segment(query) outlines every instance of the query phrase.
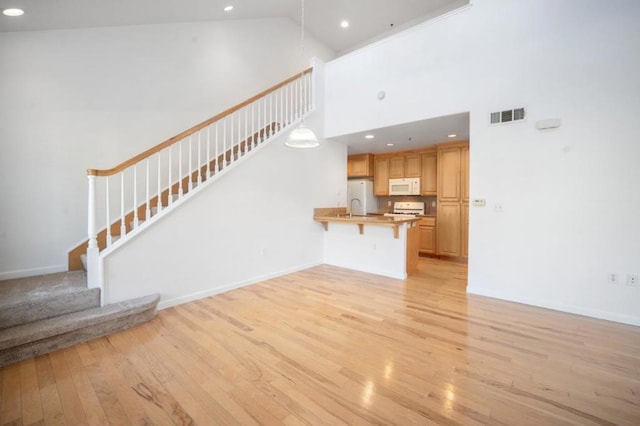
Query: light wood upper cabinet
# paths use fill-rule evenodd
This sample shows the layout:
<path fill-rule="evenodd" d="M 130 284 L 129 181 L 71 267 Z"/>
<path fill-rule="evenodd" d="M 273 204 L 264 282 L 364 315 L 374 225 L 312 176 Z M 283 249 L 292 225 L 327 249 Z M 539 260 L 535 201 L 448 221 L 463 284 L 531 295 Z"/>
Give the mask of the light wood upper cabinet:
<path fill-rule="evenodd" d="M 408 178 L 417 177 L 421 177 L 422 172 L 421 165 L 421 160 L 422 158 L 420 154 L 407 154 L 404 158 L 405 165 L 404 168 L 404 177 Z"/>
<path fill-rule="evenodd" d="M 421 156 L 421 195 L 437 195 L 437 153 L 434 149 L 434 152 L 424 153 Z"/>
<path fill-rule="evenodd" d="M 374 172 L 373 167 L 373 160 L 374 156 L 371 154 L 359 154 L 357 155 L 352 155 L 348 157 L 348 163 L 347 174 L 348 178 L 359 178 L 372 177 Z"/>
<path fill-rule="evenodd" d="M 395 156 L 390 158 L 389 163 L 389 178 L 402 178 L 406 177 L 405 174 L 405 156 Z"/>
<path fill-rule="evenodd" d="M 388 196 L 389 192 L 389 157 L 376 157 L 374 160 L 374 196 Z"/>
<path fill-rule="evenodd" d="M 465 146 L 461 148 L 461 185 L 462 201 L 468 203 L 469 201 L 469 146 Z"/>
<path fill-rule="evenodd" d="M 437 193 L 439 201 L 460 201 L 461 193 L 461 147 L 446 147 L 438 150 L 438 156 L 437 160 L 438 168 L 438 172 L 437 181 L 438 189 Z"/>

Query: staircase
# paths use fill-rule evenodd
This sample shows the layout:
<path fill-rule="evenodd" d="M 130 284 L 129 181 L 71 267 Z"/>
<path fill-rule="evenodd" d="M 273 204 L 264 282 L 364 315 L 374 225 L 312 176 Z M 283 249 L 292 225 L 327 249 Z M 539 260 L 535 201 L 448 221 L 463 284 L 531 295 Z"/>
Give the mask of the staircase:
<path fill-rule="evenodd" d="M 312 67 L 285 80 L 241 103 L 187 130 L 110 169 L 88 169 L 88 239 L 69 252 L 69 270 L 87 269 L 89 288 L 104 288 L 104 278 L 102 274 L 102 262 L 107 255 L 123 246 L 136 235 L 147 230 L 152 224 L 189 198 L 195 193 L 219 178 L 295 124 L 301 121 L 313 108 Z M 108 297 L 108 292 L 103 290 L 103 298 Z"/>
<path fill-rule="evenodd" d="M 73 271 L 66 273 L 62 273 L 10 280 L 0 281 L 0 367 L 25 359 L 48 353 L 63 348 L 135 326 L 150 320 L 155 316 L 159 295 L 153 295 L 100 307 L 100 290 L 96 288 L 88 289 L 85 271 Z"/>

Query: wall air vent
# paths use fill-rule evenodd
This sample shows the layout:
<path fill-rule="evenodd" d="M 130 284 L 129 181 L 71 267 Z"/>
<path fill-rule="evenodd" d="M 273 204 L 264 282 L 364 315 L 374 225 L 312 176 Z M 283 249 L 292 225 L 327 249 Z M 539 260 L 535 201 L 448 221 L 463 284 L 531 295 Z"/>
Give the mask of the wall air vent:
<path fill-rule="evenodd" d="M 502 124 L 511 122 L 520 121 L 524 120 L 525 116 L 525 108 L 518 108 L 516 109 L 512 109 L 495 112 L 490 113 L 490 124 Z"/>

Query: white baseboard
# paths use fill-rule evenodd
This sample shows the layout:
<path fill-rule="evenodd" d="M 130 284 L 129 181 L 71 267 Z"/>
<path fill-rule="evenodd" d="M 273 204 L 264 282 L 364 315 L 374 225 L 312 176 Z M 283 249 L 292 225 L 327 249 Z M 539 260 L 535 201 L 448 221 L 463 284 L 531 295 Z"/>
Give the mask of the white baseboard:
<path fill-rule="evenodd" d="M 559 303 L 551 302 L 547 300 L 541 300 L 522 297 L 477 287 L 468 286 L 467 293 L 481 296 L 485 296 L 508 301 L 569 313 L 610 321 L 632 325 L 636 326 L 640 326 L 640 317 L 620 314 L 612 312 Z"/>
<path fill-rule="evenodd" d="M 4 280 L 36 276 L 61 272 L 65 272 L 68 270 L 67 265 L 53 265 L 53 266 L 34 268 L 4 272 L 0 272 L 0 281 Z"/>
<path fill-rule="evenodd" d="M 221 286 L 172 299 L 166 300 L 161 300 L 158 305 L 158 310 L 160 310 L 208 297 L 235 289 L 251 285 L 271 279 L 320 265 L 322 263 L 310 263 L 312 264 L 302 265 L 273 273 L 252 278 L 236 282 L 226 284 Z"/>

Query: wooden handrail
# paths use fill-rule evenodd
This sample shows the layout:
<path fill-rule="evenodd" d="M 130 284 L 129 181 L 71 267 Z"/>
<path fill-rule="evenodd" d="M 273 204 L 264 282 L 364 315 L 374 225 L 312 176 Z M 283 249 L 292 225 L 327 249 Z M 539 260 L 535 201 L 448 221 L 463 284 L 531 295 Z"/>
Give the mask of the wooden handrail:
<path fill-rule="evenodd" d="M 310 67 L 265 90 L 237 105 L 224 111 L 209 119 L 145 151 L 125 161 L 110 169 L 101 170 L 95 169 L 87 169 L 87 175 L 92 176 L 109 176 L 121 172 L 127 168 L 180 141 L 217 121 L 218 121 L 263 97 L 294 81 L 303 75 L 311 73 L 314 67 Z"/>

